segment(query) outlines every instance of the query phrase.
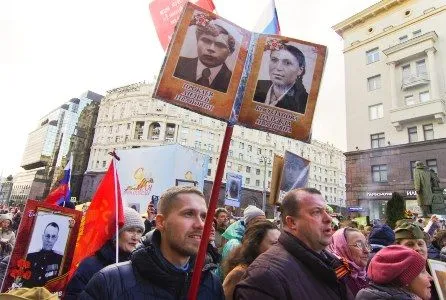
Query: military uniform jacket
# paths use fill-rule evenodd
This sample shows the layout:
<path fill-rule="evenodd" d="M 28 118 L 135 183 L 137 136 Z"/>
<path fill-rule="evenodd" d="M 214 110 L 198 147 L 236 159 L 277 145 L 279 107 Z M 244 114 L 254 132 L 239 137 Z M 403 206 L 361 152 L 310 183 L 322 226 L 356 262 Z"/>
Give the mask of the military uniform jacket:
<path fill-rule="evenodd" d="M 24 282 L 24 287 L 35 287 L 44 286 L 46 282 L 58 276 L 61 266 L 63 255 L 60 254 L 52 250 L 40 250 L 39 252 L 29 253 L 26 258 L 27 260 L 31 262 L 31 270 L 32 274 L 30 279 Z"/>

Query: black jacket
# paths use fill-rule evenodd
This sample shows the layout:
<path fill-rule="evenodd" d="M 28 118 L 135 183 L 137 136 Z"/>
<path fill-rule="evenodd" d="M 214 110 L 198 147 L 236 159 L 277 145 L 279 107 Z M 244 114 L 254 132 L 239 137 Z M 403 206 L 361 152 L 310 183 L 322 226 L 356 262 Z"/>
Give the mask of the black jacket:
<path fill-rule="evenodd" d="M 121 300 L 134 299 L 186 299 L 192 275 L 194 257 L 190 259 L 190 265 L 187 271 L 181 270 L 175 267 L 162 256 L 159 247 L 161 236 L 159 231 L 155 230 L 151 236 L 151 239 L 145 239 L 145 246 L 136 250 L 132 253 L 130 261 L 109 266 L 98 272 L 89 282 L 84 292 L 80 295 L 79 299 L 96 299 L 101 300 L 117 299 Z M 224 296 L 221 284 L 218 278 L 212 274 L 210 269 L 206 267 L 202 273 L 198 299 L 224 299 Z"/>
<path fill-rule="evenodd" d="M 306 90 L 301 81 L 297 81 L 291 89 L 287 93 L 277 104 L 275 107 L 293 111 L 299 113 L 304 114 L 306 109 L 308 94 Z M 265 103 L 268 92 L 273 82 L 269 80 L 259 80 L 257 83 L 256 90 L 254 96 L 254 101 L 262 103 Z"/>
<path fill-rule="evenodd" d="M 193 83 L 197 83 L 197 71 L 198 57 L 194 58 L 180 57 L 179 58 L 174 74 L 174 76 L 188 81 Z M 232 73 L 224 62 L 222 67 L 210 85 L 210 88 L 218 91 L 226 93 L 229 85 Z"/>
<path fill-rule="evenodd" d="M 278 243 L 263 253 L 249 266 L 244 275 L 241 282 L 237 283 L 234 293 L 234 299 L 254 299 L 258 300 L 275 299 L 279 300 L 286 299 L 290 300 L 297 299 L 321 299 L 325 300 L 336 299 L 347 299 L 347 293 L 345 285 L 338 280 L 334 270 L 341 263 L 334 256 L 324 251 L 320 254 L 316 253 L 305 246 L 302 242 L 292 235 L 283 231 L 279 238 Z"/>
<path fill-rule="evenodd" d="M 63 255 L 56 252 L 52 250 L 43 250 L 43 249 L 38 252 L 29 253 L 25 259 L 31 262 L 31 272 L 32 274 L 30 280 L 24 280 L 23 287 L 39 287 L 44 286 L 46 282 L 60 275 L 62 259 L 63 259 Z"/>
<path fill-rule="evenodd" d="M 83 260 L 80 264 L 74 275 L 68 284 L 66 290 L 64 300 L 69 300 L 71 299 L 76 300 L 79 295 L 85 288 L 89 280 L 99 271 L 105 267 L 109 265 L 114 264 L 116 259 L 115 254 L 115 243 L 111 241 L 107 241 L 101 249 L 96 252 L 94 256 L 89 257 Z M 123 262 L 129 260 L 130 256 L 130 253 L 119 252 L 119 262 Z"/>

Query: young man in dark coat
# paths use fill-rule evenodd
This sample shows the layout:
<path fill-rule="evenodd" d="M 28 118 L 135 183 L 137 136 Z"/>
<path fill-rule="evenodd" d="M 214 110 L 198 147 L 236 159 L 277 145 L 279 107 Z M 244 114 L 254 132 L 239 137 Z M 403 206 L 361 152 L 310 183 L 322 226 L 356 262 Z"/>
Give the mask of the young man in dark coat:
<path fill-rule="evenodd" d="M 331 241 L 333 232 L 331 226 L 332 219 L 326 210 L 326 203 L 318 190 L 311 188 L 303 188 L 289 191 L 285 196 L 282 203 L 282 220 L 284 228 L 279 238 L 278 243 L 262 254 L 249 266 L 242 280 L 236 287 L 234 294 L 234 299 L 286 299 L 291 300 L 296 299 L 318 299 L 331 300 L 346 299 L 346 286 L 338 279 L 335 269 L 341 268 L 340 261 L 325 250 Z"/>
<path fill-rule="evenodd" d="M 203 194 L 193 187 L 182 186 L 168 189 L 161 197 L 158 206 L 158 214 L 156 218 L 156 229 L 145 240 L 145 246 L 133 252 L 130 261 L 109 266 L 97 273 L 89 282 L 84 292 L 80 295 L 80 299 L 120 299 L 186 299 L 192 275 L 194 257 L 198 252 L 200 242 L 207 210 Z M 224 299 L 222 287 L 218 278 L 205 268 L 202 273 L 198 299 Z"/>

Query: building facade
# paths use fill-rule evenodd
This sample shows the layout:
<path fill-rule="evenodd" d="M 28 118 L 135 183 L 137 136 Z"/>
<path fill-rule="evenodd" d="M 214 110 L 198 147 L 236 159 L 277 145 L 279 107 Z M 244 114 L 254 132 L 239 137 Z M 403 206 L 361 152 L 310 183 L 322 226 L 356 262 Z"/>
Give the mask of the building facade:
<path fill-rule="evenodd" d="M 384 205 L 393 192 L 399 192 L 407 200 L 406 206 L 413 209 L 418 209 L 413 201 L 416 197 L 413 185 L 413 170 L 415 161 L 419 160 L 438 173 L 442 186 L 446 185 L 446 88 L 445 84 L 446 44 L 446 0 L 383 0 L 332 27 L 344 39 L 344 51 L 346 96 L 347 136 L 347 151 L 346 155 L 347 175 L 346 189 L 348 206 L 359 206 L 373 218 L 382 218 Z"/>
<path fill-rule="evenodd" d="M 25 170 L 14 176 L 14 183 L 11 200 L 22 203 L 28 199 L 35 199 L 39 200 L 45 198 L 48 193 L 59 177 L 59 173 L 63 170 L 69 158 L 69 149 L 72 136 L 75 132 L 79 117 L 86 106 L 93 101 L 99 102 L 102 96 L 91 91 L 87 91 L 78 98 L 73 98 L 48 114 L 39 120 L 37 128 L 29 134 L 22 160 L 21 167 Z"/>
<path fill-rule="evenodd" d="M 215 174 L 226 124 L 218 120 L 206 117 L 152 98 L 153 84 L 138 83 L 109 91 L 100 104 L 99 113 L 87 171 L 84 178 L 80 199 L 82 201 L 89 201 L 108 167 L 111 157 L 108 153 L 115 149 L 126 149 L 161 145 L 168 143 L 176 143 L 193 148 L 211 157 L 208 168 L 207 181 L 212 182 Z M 345 205 L 344 201 L 345 197 L 345 159 L 343 153 L 330 145 L 316 141 L 310 144 L 247 128 L 235 126 L 232 138 L 225 171 L 243 174 L 244 190 L 251 191 L 247 200 L 242 199 L 242 205 L 253 202 L 252 195 L 257 192 L 257 198 L 262 200 L 263 182 L 266 177 L 265 185 L 268 192 L 272 173 L 272 161 L 274 154 L 283 155 L 286 150 L 293 152 L 311 161 L 311 173 L 308 186 L 319 188 L 328 202 L 341 207 Z M 210 188 L 210 184 L 206 184 L 205 190 Z"/>

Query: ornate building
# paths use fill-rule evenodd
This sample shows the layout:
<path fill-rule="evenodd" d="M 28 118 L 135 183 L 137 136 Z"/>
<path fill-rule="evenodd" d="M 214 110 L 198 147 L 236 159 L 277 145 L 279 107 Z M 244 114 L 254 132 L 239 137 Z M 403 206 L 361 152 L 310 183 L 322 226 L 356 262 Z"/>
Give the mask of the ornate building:
<path fill-rule="evenodd" d="M 169 143 L 176 143 L 193 148 L 210 156 L 207 181 L 211 182 L 214 178 L 226 123 L 151 98 L 153 88 L 152 84 L 138 83 L 109 91 L 100 104 L 99 113 L 87 171 L 84 177 L 80 201 L 90 200 L 111 159 L 108 153 L 114 149 L 126 149 L 159 145 Z M 225 171 L 239 173 L 243 175 L 245 194 L 258 199 L 261 203 L 264 177 L 267 190 L 269 190 L 272 167 L 273 154 L 283 155 L 285 150 L 291 151 L 311 161 L 311 174 L 308 186 L 317 188 L 321 191 L 328 202 L 338 206 L 344 206 L 345 166 L 345 159 L 342 152 L 330 145 L 316 141 L 310 144 L 247 128 L 235 126 L 233 134 Z"/>
<path fill-rule="evenodd" d="M 445 79 L 446 47 L 446 4 L 444 0 L 383 0 L 332 27 L 344 39 L 344 50 L 347 117 L 347 200 L 349 206 L 359 206 L 372 218 L 381 218 L 387 201 L 391 198 L 392 192 L 399 192 L 405 199 L 407 208 L 417 209 L 413 184 L 413 171 L 416 161 L 423 161 L 427 167 L 437 172 L 442 186 L 446 185 L 446 83 Z"/>

